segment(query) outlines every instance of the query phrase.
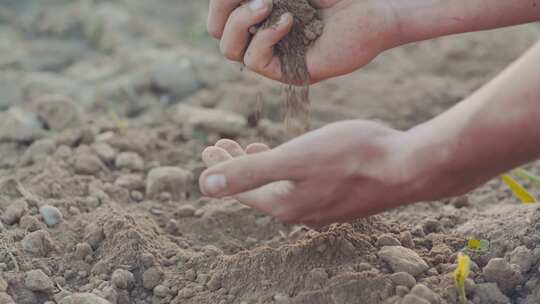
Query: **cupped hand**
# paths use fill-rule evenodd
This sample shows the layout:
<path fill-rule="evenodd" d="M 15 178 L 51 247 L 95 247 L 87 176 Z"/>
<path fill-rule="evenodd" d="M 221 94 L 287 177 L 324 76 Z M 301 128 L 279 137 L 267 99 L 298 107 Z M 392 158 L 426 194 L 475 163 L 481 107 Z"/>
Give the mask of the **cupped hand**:
<path fill-rule="evenodd" d="M 200 186 L 203 194 L 213 197 L 233 196 L 243 203 L 278 218 L 284 222 L 317 225 L 346 221 L 370 215 L 402 204 L 420 199 L 420 192 L 417 188 L 417 171 L 409 160 L 410 154 L 401 140 L 403 133 L 372 122 L 362 121 L 347 121 L 333 124 L 309 133 L 273 149 L 261 143 L 251 144 L 245 150 L 235 141 L 226 139 L 218 141 L 215 146 L 207 147 L 202 154 L 203 159 L 209 168 L 200 176 Z"/>
<path fill-rule="evenodd" d="M 396 34 L 397 24 L 395 15 L 387 0 L 311 0 L 312 4 L 318 9 L 324 23 L 324 32 L 308 51 L 306 61 L 312 83 L 333 77 L 346 74 L 356 70 L 369 62 L 381 52 L 396 45 Z M 220 39 L 220 48 L 225 57 L 234 61 L 242 62 L 251 70 L 266 77 L 276 80 L 282 81 L 280 61 L 274 54 L 274 47 L 290 30 L 293 24 L 293 16 L 289 13 L 284 14 L 277 25 L 260 30 L 253 36 L 250 33 L 250 28 L 262 22 L 270 15 L 272 8 L 272 0 L 211 0 L 208 21 L 208 30 L 215 38 Z"/>

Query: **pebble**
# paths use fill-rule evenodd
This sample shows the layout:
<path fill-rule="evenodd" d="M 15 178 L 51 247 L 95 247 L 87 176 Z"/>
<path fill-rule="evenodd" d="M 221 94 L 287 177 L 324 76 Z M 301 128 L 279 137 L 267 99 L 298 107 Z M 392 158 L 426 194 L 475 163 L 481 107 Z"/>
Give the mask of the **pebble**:
<path fill-rule="evenodd" d="M 474 291 L 475 296 L 474 297 L 474 303 L 485 304 L 507 304 L 511 302 L 499 289 L 495 283 L 483 283 L 481 284 L 476 284 Z"/>
<path fill-rule="evenodd" d="M 122 152 L 117 155 L 115 161 L 115 167 L 119 169 L 126 169 L 134 171 L 142 171 L 144 168 L 144 161 L 140 155 L 138 153 L 134 152 Z"/>
<path fill-rule="evenodd" d="M 379 257 L 385 261 L 389 265 L 393 272 L 404 272 L 408 273 L 413 276 L 416 276 L 426 271 L 429 267 L 427 264 L 417 253 L 410 249 L 400 246 L 384 246 L 378 253 Z"/>
<path fill-rule="evenodd" d="M 169 288 L 163 285 L 156 285 L 153 290 L 153 294 L 158 297 L 163 298 L 169 295 L 170 291 Z"/>
<path fill-rule="evenodd" d="M 206 133 L 214 133 L 226 137 L 236 137 L 242 134 L 247 126 L 247 119 L 238 114 L 222 110 L 202 108 L 192 106 L 185 104 L 180 104 L 173 109 L 172 118 L 173 122 L 185 127 L 187 129 L 193 131 L 200 131 Z"/>
<path fill-rule="evenodd" d="M 33 270 L 26 272 L 24 284 L 29 290 L 43 292 L 48 292 L 54 290 L 54 284 L 50 278 L 41 270 Z"/>
<path fill-rule="evenodd" d="M 0 142 L 10 142 L 25 143 L 32 142 L 43 137 L 45 132 L 41 123 L 36 115 L 30 112 L 17 108 L 13 107 L 5 112 L 0 112 Z"/>
<path fill-rule="evenodd" d="M 134 280 L 134 275 L 130 272 L 126 270 L 122 269 L 118 269 L 114 271 L 112 275 L 111 280 L 114 286 L 119 289 L 130 289 L 134 286 L 135 278 Z"/>
<path fill-rule="evenodd" d="M 410 293 L 411 294 L 426 300 L 430 303 L 433 304 L 439 304 L 441 301 L 440 297 L 434 292 L 426 286 L 422 284 L 416 284 L 412 289 Z"/>
<path fill-rule="evenodd" d="M 13 202 L 8 206 L 0 217 L 3 223 L 4 223 L 8 225 L 12 225 L 18 222 L 23 215 L 25 214 L 28 209 L 28 205 L 25 200 L 20 199 Z"/>
<path fill-rule="evenodd" d="M 4 231 L 5 229 L 5 227 L 1 219 L 0 220 L 0 233 Z"/>
<path fill-rule="evenodd" d="M 325 269 L 323 268 L 315 268 L 310 271 L 307 275 L 304 285 L 306 289 L 313 290 L 319 289 L 324 287 L 327 283 L 329 276 Z"/>
<path fill-rule="evenodd" d="M 431 304 L 430 302 L 424 299 L 414 295 L 408 294 L 401 300 L 400 304 Z"/>
<path fill-rule="evenodd" d="M 53 243 L 48 232 L 44 230 L 38 230 L 28 234 L 22 239 L 21 244 L 23 249 L 28 252 L 37 255 L 42 256 L 46 256 L 53 248 Z"/>
<path fill-rule="evenodd" d="M 151 170 L 148 174 L 146 182 L 146 195 L 152 198 L 158 197 L 163 192 L 169 192 L 175 200 L 182 198 L 184 192 L 188 190 L 192 183 L 194 178 L 192 173 L 190 171 L 177 167 L 159 167 Z"/>
<path fill-rule="evenodd" d="M 392 282 L 396 285 L 400 285 L 405 286 L 410 289 L 414 287 L 416 284 L 416 280 L 413 276 L 408 273 L 404 272 L 398 272 L 393 274 L 389 277 Z"/>
<path fill-rule="evenodd" d="M 402 245 L 401 242 L 394 237 L 390 234 L 383 234 L 378 238 L 376 243 L 377 247 L 392 246 L 400 246 Z"/>
<path fill-rule="evenodd" d="M 77 293 L 65 297 L 61 300 L 60 300 L 59 304 L 110 304 L 112 303 L 94 294 L 90 293 Z"/>
<path fill-rule="evenodd" d="M 0 278 L 0 292 L 6 292 L 6 291 L 8 287 L 8 283 L 1 277 Z"/>
<path fill-rule="evenodd" d="M 398 285 L 397 287 L 396 285 L 395 292 L 397 296 L 403 297 L 409 293 L 410 289 L 408 287 L 400 285 Z"/>
<path fill-rule="evenodd" d="M 144 272 L 142 276 L 143 286 L 146 289 L 151 290 L 159 284 L 160 284 L 163 277 L 163 272 L 156 267 L 151 267 Z"/>
<path fill-rule="evenodd" d="M 144 189 L 145 185 L 144 186 L 144 181 L 142 176 L 137 174 L 125 174 L 121 175 L 116 179 L 114 183 L 115 185 L 126 189 L 131 191 L 132 190 Z"/>
<path fill-rule="evenodd" d="M 78 260 L 84 260 L 87 256 L 92 254 L 93 252 L 93 250 L 89 243 L 83 242 L 84 243 L 79 243 L 76 245 L 74 254 L 74 258 Z"/>
<path fill-rule="evenodd" d="M 486 281 L 496 283 L 499 288 L 504 292 L 510 291 L 516 287 L 522 281 L 522 277 L 520 271 L 520 267 L 517 265 L 508 263 L 505 259 L 501 258 L 492 258 L 488 263 L 483 269 L 483 275 Z"/>
<path fill-rule="evenodd" d="M 45 160 L 49 156 L 53 154 L 56 150 L 56 145 L 53 139 L 45 138 L 47 139 L 41 139 L 36 141 L 30 145 L 22 155 L 20 161 L 23 166 L 41 162 Z"/>
<path fill-rule="evenodd" d="M 84 153 L 80 153 L 76 155 L 74 167 L 75 165 L 75 173 L 83 175 L 94 175 L 100 171 L 101 169 L 105 167 L 102 161 L 96 156 L 91 154 Z"/>
<path fill-rule="evenodd" d="M 0 292 L 0 304 L 16 304 L 15 302 L 11 296 L 4 292 Z"/>
<path fill-rule="evenodd" d="M 160 90 L 164 91 L 175 101 L 179 101 L 195 93 L 200 89 L 202 84 L 198 81 L 194 72 L 192 62 L 187 58 L 170 58 L 172 59 L 162 60 L 156 63 L 150 70 L 150 78 L 154 86 Z"/>
<path fill-rule="evenodd" d="M 96 153 L 101 160 L 106 163 L 112 163 L 115 159 L 117 155 L 117 151 L 113 148 L 107 143 L 103 142 L 99 142 L 95 143 L 91 146 L 92 150 Z"/>
<path fill-rule="evenodd" d="M 196 209 L 194 206 L 190 205 L 185 205 L 180 207 L 175 211 L 175 215 L 181 218 L 194 216 Z"/>
<path fill-rule="evenodd" d="M 78 127 L 82 124 L 80 111 L 76 103 L 70 97 L 59 95 L 42 95 L 33 103 L 39 118 L 45 123 L 48 128 L 54 131 L 61 131 L 68 128 Z"/>
<path fill-rule="evenodd" d="M 536 262 L 537 260 L 534 255 L 533 251 L 524 246 L 519 246 L 514 249 L 509 255 L 509 263 L 519 265 L 522 273 L 528 272 Z"/>
<path fill-rule="evenodd" d="M 39 211 L 41 215 L 43 218 L 43 220 L 48 227 L 53 227 L 61 223 L 63 219 L 63 216 L 59 209 L 53 206 L 49 205 L 45 205 L 41 207 L 40 207 Z"/>

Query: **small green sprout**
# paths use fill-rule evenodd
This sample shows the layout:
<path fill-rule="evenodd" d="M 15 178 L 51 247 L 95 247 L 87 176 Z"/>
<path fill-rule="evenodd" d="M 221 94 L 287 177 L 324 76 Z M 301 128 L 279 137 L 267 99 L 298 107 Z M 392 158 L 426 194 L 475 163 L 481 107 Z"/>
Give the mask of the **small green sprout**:
<path fill-rule="evenodd" d="M 485 240 L 471 239 L 469 239 L 467 243 L 467 247 L 466 248 L 467 250 L 476 251 L 482 251 L 486 250 L 489 246 L 490 245 L 489 241 Z"/>
<path fill-rule="evenodd" d="M 530 204 L 535 203 L 537 202 L 534 196 L 530 193 L 517 181 L 511 176 L 508 174 L 503 174 L 501 177 L 506 184 L 511 190 L 516 197 L 523 203 L 526 204 Z"/>
<path fill-rule="evenodd" d="M 463 252 L 459 252 L 457 258 L 457 267 L 454 273 L 454 278 L 456 286 L 458 292 L 459 302 L 461 304 L 466 304 L 467 302 L 466 294 L 465 289 L 465 282 L 468 277 L 470 273 L 470 257 Z"/>

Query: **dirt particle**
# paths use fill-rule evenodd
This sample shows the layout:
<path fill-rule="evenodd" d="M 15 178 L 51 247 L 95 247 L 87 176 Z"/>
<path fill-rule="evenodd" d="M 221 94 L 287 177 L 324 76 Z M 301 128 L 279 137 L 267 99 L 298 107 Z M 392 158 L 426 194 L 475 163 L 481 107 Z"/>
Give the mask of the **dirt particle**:
<path fill-rule="evenodd" d="M 43 218 L 43 220 L 48 227 L 52 227 L 56 226 L 62 222 L 63 218 L 63 216 L 59 209 L 53 206 L 47 205 L 43 205 L 45 206 L 40 207 L 39 211 L 41 215 Z"/>
<path fill-rule="evenodd" d="M 400 246 L 402 245 L 399 240 L 396 239 L 396 238 L 389 234 L 382 234 L 377 240 L 377 244 L 376 242 L 377 247 L 392 246 Z"/>
<path fill-rule="evenodd" d="M 38 114 L 39 118 L 43 120 L 48 128 L 55 131 L 60 131 L 70 127 L 77 127 L 81 125 L 80 111 L 76 103 L 71 98 L 60 95 L 45 95 L 38 98 L 35 102 L 35 107 Z"/>
<path fill-rule="evenodd" d="M 142 171 L 144 168 L 144 161 L 141 156 L 137 153 L 135 152 L 122 152 L 116 156 L 115 163 L 115 167 L 119 169 L 125 169 L 133 171 Z"/>
<path fill-rule="evenodd" d="M 87 256 L 92 254 L 93 252 L 92 248 L 89 243 L 84 242 L 82 243 L 78 243 L 75 248 L 74 257 L 75 259 L 80 260 L 84 260 Z"/>
<path fill-rule="evenodd" d="M 21 199 L 19 199 L 10 204 L 3 213 L 0 218 L 2 222 L 8 225 L 12 225 L 18 222 L 23 215 L 25 214 L 28 209 L 28 205 L 25 200 Z"/>
<path fill-rule="evenodd" d="M 135 281 L 134 277 L 132 273 L 126 270 L 122 269 L 118 269 L 113 272 L 113 273 L 111 278 L 112 282 L 116 288 L 121 289 L 129 289 L 133 287 Z"/>
<path fill-rule="evenodd" d="M 91 293 L 78 293 L 71 295 L 64 298 L 58 303 L 60 304 L 110 304 L 112 303 L 103 298 Z"/>
<path fill-rule="evenodd" d="M 47 256 L 50 251 L 54 249 L 54 245 L 49 233 L 44 230 L 38 230 L 28 234 L 22 239 L 21 244 L 24 250 L 30 253 L 41 256 Z"/>
<path fill-rule="evenodd" d="M 400 246 L 386 246 L 381 249 L 378 254 L 380 258 L 384 260 L 390 267 L 394 272 L 405 272 L 411 274 L 412 276 L 416 276 L 426 271 L 429 267 L 423 259 L 415 252 L 407 248 Z"/>
<path fill-rule="evenodd" d="M 91 154 L 81 153 L 77 153 L 75 160 L 74 168 L 76 174 L 87 175 L 93 175 L 99 172 L 103 168 L 105 167 L 101 160 L 96 156 Z"/>
<path fill-rule="evenodd" d="M 142 276 L 143 286 L 146 289 L 151 290 L 159 284 L 161 283 L 163 277 L 163 273 L 159 268 L 155 267 L 151 267 L 144 272 Z"/>
<path fill-rule="evenodd" d="M 51 291 L 54 287 L 54 283 L 52 281 L 43 271 L 39 270 L 32 270 L 25 273 L 25 279 L 24 283 L 27 288 L 33 291 L 47 292 Z"/>
<path fill-rule="evenodd" d="M 146 193 L 148 197 L 155 198 L 163 192 L 168 192 L 172 195 L 172 199 L 180 199 L 183 195 L 190 187 L 193 179 L 193 175 L 191 172 L 181 168 L 175 167 L 159 167 L 151 170 L 148 174 L 146 182 Z"/>
<path fill-rule="evenodd" d="M 308 0 L 298 0 L 294 1 L 286 0 L 273 0 L 273 12 L 262 27 L 274 26 L 283 14 L 289 12 L 294 16 L 294 23 L 291 32 L 276 45 L 275 51 L 280 60 L 283 77 L 283 81 L 289 85 L 285 90 L 285 106 L 286 124 L 289 132 L 296 135 L 304 133 L 310 129 L 309 96 L 309 89 L 310 77 L 306 62 L 306 56 L 308 49 L 315 40 L 322 34 L 323 28 L 323 23 L 318 14 L 317 10 L 310 4 Z M 302 88 L 295 88 L 292 84 L 301 84 Z"/>

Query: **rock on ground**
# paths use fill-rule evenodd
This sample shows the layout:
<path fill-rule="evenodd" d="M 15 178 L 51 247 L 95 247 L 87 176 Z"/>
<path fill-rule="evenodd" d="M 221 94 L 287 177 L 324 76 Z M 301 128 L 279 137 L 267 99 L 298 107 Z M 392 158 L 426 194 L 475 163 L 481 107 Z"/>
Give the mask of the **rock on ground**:
<path fill-rule="evenodd" d="M 519 265 L 522 273 L 527 273 L 536 262 L 536 259 L 533 253 L 533 251 L 524 246 L 518 246 L 510 253 L 509 258 L 509 263 Z"/>
<path fill-rule="evenodd" d="M 485 304 L 507 304 L 511 302 L 499 289 L 495 283 L 482 283 L 475 286 L 474 292 L 475 294 L 474 299 L 475 299 L 474 303 Z"/>
<path fill-rule="evenodd" d="M 11 296 L 4 292 L 0 292 L 0 304 L 16 304 L 15 302 Z"/>
<path fill-rule="evenodd" d="M 410 249 L 400 246 L 385 246 L 378 253 L 379 257 L 385 261 L 389 265 L 393 272 L 404 272 L 408 273 L 413 276 L 416 276 L 426 271 L 429 267 L 427 264 L 417 253 Z"/>
<path fill-rule="evenodd" d="M 40 207 L 39 211 L 43 218 L 43 220 L 48 227 L 53 227 L 57 225 L 62 222 L 63 218 L 63 216 L 59 209 L 53 206 L 47 205 Z"/>
<path fill-rule="evenodd" d="M 38 230 L 28 234 L 22 239 L 21 244 L 24 250 L 30 253 L 41 256 L 47 256 L 48 254 L 54 247 L 52 240 L 49 233 L 44 230 Z"/>
<path fill-rule="evenodd" d="M 60 300 L 59 304 L 110 304 L 112 303 L 94 294 L 88 293 L 77 293 L 66 297 L 61 300 Z"/>
<path fill-rule="evenodd" d="M 501 258 L 494 258 L 489 261 L 487 265 L 483 269 L 483 275 L 487 282 L 491 282 L 496 283 L 499 288 L 504 292 L 510 291 L 520 284 L 523 278 L 520 272 L 520 267 L 517 265 L 508 263 L 505 259 Z"/>
<path fill-rule="evenodd" d="M 222 136 L 235 137 L 243 133 L 244 130 L 247 126 L 247 119 L 238 114 L 220 110 L 195 107 L 184 104 L 180 104 L 172 112 L 172 121 L 183 126 L 191 131 L 199 131 L 218 134 Z"/>
<path fill-rule="evenodd" d="M 8 225 L 12 225 L 19 221 L 21 217 L 25 214 L 28 209 L 28 206 L 25 200 L 20 199 L 15 201 L 9 205 L 0 217 L 2 221 L 2 222 Z"/>
<path fill-rule="evenodd" d="M 160 193 L 165 192 L 171 193 L 173 199 L 178 199 L 190 188 L 193 181 L 193 175 L 191 172 L 181 168 L 175 167 L 159 167 L 151 170 L 148 174 L 146 184 L 146 194 L 151 198 L 157 197 Z"/>
<path fill-rule="evenodd" d="M 61 131 L 68 128 L 77 127 L 81 125 L 80 111 L 76 103 L 70 97 L 59 95 L 45 95 L 36 99 L 34 105 L 37 113 L 40 119 L 45 122 L 46 126 L 53 131 Z"/>
<path fill-rule="evenodd" d="M 52 290 L 54 288 L 54 284 L 50 278 L 41 270 L 31 270 L 26 273 L 24 283 L 27 288 L 33 291 L 47 292 Z"/>
<path fill-rule="evenodd" d="M 36 115 L 27 111 L 17 108 L 10 108 L 10 110 L 6 112 L 0 112 L 0 142 L 32 142 L 43 137 L 46 134 Z"/>

